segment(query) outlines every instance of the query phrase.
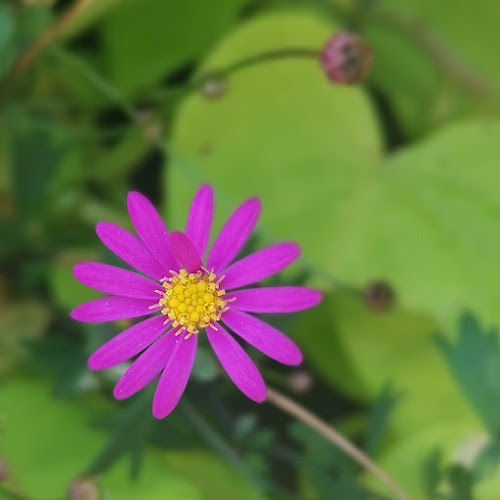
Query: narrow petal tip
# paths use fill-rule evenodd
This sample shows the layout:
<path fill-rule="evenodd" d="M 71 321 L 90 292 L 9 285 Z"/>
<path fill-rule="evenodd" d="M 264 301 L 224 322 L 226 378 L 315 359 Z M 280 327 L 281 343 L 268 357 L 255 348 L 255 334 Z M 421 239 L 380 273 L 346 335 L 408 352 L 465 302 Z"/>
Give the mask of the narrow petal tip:
<path fill-rule="evenodd" d="M 123 389 L 117 385 L 116 385 L 113 390 L 113 395 L 116 400 L 122 400 L 127 398 L 131 395 L 123 391 Z"/>
<path fill-rule="evenodd" d="M 108 368 L 108 366 L 103 364 L 96 354 L 95 351 L 89 358 L 87 361 L 87 365 L 90 370 L 100 370 Z"/>
<path fill-rule="evenodd" d="M 138 201 L 143 201 L 146 199 L 147 202 L 148 200 L 140 192 L 136 191 L 130 191 L 127 196 L 127 204 L 134 203 Z"/>
<path fill-rule="evenodd" d="M 254 394 L 253 400 L 258 403 L 263 403 L 267 398 L 267 389 L 265 385 L 264 386 L 259 392 Z"/>

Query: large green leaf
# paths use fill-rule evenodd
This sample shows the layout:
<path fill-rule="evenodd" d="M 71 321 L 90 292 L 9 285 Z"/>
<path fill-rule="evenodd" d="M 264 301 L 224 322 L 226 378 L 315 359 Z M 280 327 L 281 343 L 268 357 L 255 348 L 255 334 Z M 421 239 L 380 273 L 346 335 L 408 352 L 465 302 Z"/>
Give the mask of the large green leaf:
<path fill-rule="evenodd" d="M 470 425 L 466 425 L 455 420 L 442 420 L 426 427 L 414 433 L 398 443 L 394 443 L 381 458 L 379 462 L 384 469 L 402 485 L 411 498 L 434 500 L 436 496 L 426 497 L 425 465 L 432 453 L 438 450 L 443 452 L 440 467 L 448 467 L 455 465 L 460 465 L 470 468 L 477 454 L 478 448 L 485 443 L 485 436 L 480 430 Z M 483 487 L 479 482 L 478 492 L 474 487 L 474 499 L 483 500 L 497 500 L 500 476 L 495 478 L 491 478 Z M 446 480 L 438 488 L 440 492 L 451 491 Z M 380 484 L 370 477 L 370 482 L 380 488 Z M 457 498 L 449 495 L 442 498 Z M 496 493 L 493 488 L 496 484 Z M 477 494 L 480 489 L 481 495 Z"/>
<path fill-rule="evenodd" d="M 173 130 L 172 143 L 172 161 L 166 185 L 169 198 L 169 218 L 177 225 L 183 225 L 189 200 L 198 184 L 205 179 L 214 185 L 219 194 L 219 217 L 223 206 L 224 215 L 246 196 L 258 194 L 264 202 L 263 225 L 277 237 L 298 239 L 304 247 L 306 258 L 321 262 L 335 262 L 335 233 L 346 215 L 343 211 L 357 182 L 368 174 L 381 155 L 380 139 L 372 109 L 364 93 L 359 89 L 334 86 L 328 82 L 317 60 L 289 59 L 251 66 L 229 77 L 227 92 L 217 99 L 208 99 L 200 94 L 191 96 L 182 106 Z M 285 47 L 320 47 L 335 28 L 326 21 L 308 10 L 274 13 L 250 21 L 225 40 L 205 65 L 209 68 L 220 68 L 254 54 Z M 225 206 L 220 201 L 229 195 L 232 203 Z"/>
<path fill-rule="evenodd" d="M 235 19 L 245 0 L 220 0 L 215 3 L 206 2 L 202 0 L 190 0 L 179 2 L 168 0 L 128 0 L 122 2 L 118 8 L 114 9 L 104 22 L 103 29 L 106 59 L 114 82 L 122 91 L 129 93 L 147 85 L 151 85 L 168 72 L 202 55 L 224 30 L 228 28 Z"/>
<path fill-rule="evenodd" d="M 168 468 L 184 477 L 203 491 L 203 500 L 231 500 L 235 498 L 243 500 L 262 500 L 263 496 L 256 487 L 247 482 L 237 473 L 235 473 L 232 467 L 219 458 L 210 453 L 202 451 L 195 450 L 193 451 L 179 451 L 166 453 L 164 456 Z"/>
<path fill-rule="evenodd" d="M 71 479 L 81 471 L 91 455 L 97 451 L 99 445 L 100 437 L 98 433 L 89 429 L 86 420 L 89 414 L 82 411 L 82 405 L 55 400 L 50 394 L 50 385 L 39 380 L 25 379 L 16 379 L 4 383 L 0 389 L 0 410 L 3 422 L 2 445 L 2 453 L 26 496 L 35 497 L 57 498 L 63 495 Z"/>
<path fill-rule="evenodd" d="M 231 206 L 246 196 L 256 193 L 263 199 L 262 226 L 272 238 L 295 238 L 304 248 L 304 258 L 315 266 L 345 282 L 361 286 L 376 278 L 384 278 L 394 285 L 402 304 L 416 310 L 429 311 L 441 319 L 453 320 L 463 307 L 469 307 L 494 324 L 500 320 L 498 287 L 484 284 L 500 282 L 500 268 L 493 263 L 500 252 L 500 238 L 496 237 L 500 208 L 497 194 L 498 174 L 496 159 L 500 122 L 485 120 L 451 125 L 424 141 L 381 162 L 378 136 L 369 105 L 360 90 L 329 86 L 314 61 L 287 60 L 253 67 L 230 77 L 228 93 L 214 101 L 195 94 L 182 107 L 173 131 L 172 150 L 173 160 L 166 186 L 169 191 L 169 216 L 176 226 L 182 225 L 191 196 L 200 180 L 209 180 L 220 194 L 231 197 Z M 226 41 L 206 64 L 215 68 L 260 50 L 290 45 L 318 45 L 330 29 L 320 20 L 302 12 L 275 14 L 250 22 Z"/>
<path fill-rule="evenodd" d="M 391 415 L 391 428 L 400 435 L 410 434 L 417 429 L 443 419 L 477 425 L 477 420 L 450 375 L 447 366 L 434 343 L 435 322 L 427 315 L 398 307 L 388 312 L 376 312 L 369 310 L 359 297 L 346 293 L 335 293 L 326 297 L 320 308 L 303 314 L 293 327 L 297 341 L 304 349 L 308 358 L 320 371 L 324 378 L 353 396 L 375 397 L 388 381 L 400 396 Z"/>
<path fill-rule="evenodd" d="M 110 410 L 110 405 L 92 396 L 82 397 L 68 401 L 54 399 L 49 393 L 49 384 L 39 379 L 14 379 L 3 384 L 0 389 L 0 416 L 2 421 L 1 452 L 17 482 L 26 496 L 37 498 L 61 498 L 65 493 L 71 480 L 83 472 L 93 456 L 98 453 L 105 439 L 102 431 L 95 430 L 90 424 L 91 418 Z M 139 477 L 133 482 L 130 477 L 129 466 L 127 460 L 122 460 L 100 479 L 102 493 L 105 497 L 126 499 L 146 498 L 154 500 L 217 500 L 237 498 L 244 500 L 254 500 L 262 498 L 255 488 L 233 471 L 232 467 L 208 452 L 196 451 L 165 451 L 146 449 Z"/>
<path fill-rule="evenodd" d="M 363 184 L 358 187 L 358 197 L 354 196 L 351 214 L 340 230 L 343 237 L 336 242 L 335 261 L 329 268 L 340 278 L 361 285 L 374 278 L 384 278 L 394 285 L 402 304 L 418 310 L 429 311 L 452 327 L 461 309 L 469 308 L 489 323 L 498 324 L 500 320 L 500 290 L 496 284 L 500 282 L 500 268 L 494 264 L 500 252 L 498 225 L 500 218 L 500 203 L 497 191 L 499 176 L 497 165 L 497 146 L 500 135 L 500 121 L 478 121 L 452 125 L 419 144 L 391 157 Z"/>

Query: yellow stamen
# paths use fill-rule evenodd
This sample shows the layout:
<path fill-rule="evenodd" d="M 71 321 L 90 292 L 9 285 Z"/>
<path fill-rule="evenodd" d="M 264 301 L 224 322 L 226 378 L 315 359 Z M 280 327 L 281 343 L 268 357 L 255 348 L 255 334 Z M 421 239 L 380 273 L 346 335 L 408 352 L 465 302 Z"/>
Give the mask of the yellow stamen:
<path fill-rule="evenodd" d="M 209 326 L 213 327 L 213 322 L 219 321 L 223 312 L 227 311 L 227 302 L 222 298 L 226 294 L 225 290 L 219 288 L 222 278 L 217 279 L 214 273 L 204 269 L 194 273 L 188 273 L 184 268 L 178 272 L 170 271 L 173 276 L 169 278 L 163 278 L 161 282 L 163 289 L 157 291 L 162 297 L 157 306 L 162 308 L 161 313 L 171 319 L 173 327 L 180 327 L 176 334 L 179 335 L 183 330 L 187 331 L 186 339 L 192 335 L 198 333 L 198 330 Z"/>

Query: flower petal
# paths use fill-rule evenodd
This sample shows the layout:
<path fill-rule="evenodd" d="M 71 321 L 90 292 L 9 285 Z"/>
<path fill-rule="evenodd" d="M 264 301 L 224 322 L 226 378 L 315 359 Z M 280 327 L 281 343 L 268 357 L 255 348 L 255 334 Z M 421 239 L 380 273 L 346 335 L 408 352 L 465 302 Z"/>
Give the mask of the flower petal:
<path fill-rule="evenodd" d="M 194 362 L 196 351 L 198 335 L 193 335 L 186 339 L 180 335 L 177 339 L 176 344 L 167 364 L 164 369 L 160 379 L 154 396 L 152 410 L 153 416 L 158 419 L 165 418 L 175 407 L 178 403 L 186 387 Z"/>
<path fill-rule="evenodd" d="M 237 310 L 231 309 L 223 314 L 222 321 L 233 331 L 250 344 L 271 358 L 281 363 L 289 365 L 297 365 L 301 363 L 303 357 L 301 352 L 294 342 L 281 332 L 268 324 L 253 316 Z"/>
<path fill-rule="evenodd" d="M 249 312 L 262 313 L 288 313 L 302 310 L 310 308 L 318 304 L 322 298 L 322 294 L 318 291 L 304 287 L 294 286 L 281 286 L 279 287 L 269 287 L 246 289 L 232 292 L 225 297 L 225 300 L 235 298 L 236 300 L 230 304 L 232 308 Z"/>
<path fill-rule="evenodd" d="M 209 255 L 206 268 L 213 269 L 217 273 L 228 265 L 238 253 L 246 242 L 254 227 L 260 212 L 260 201 L 256 198 L 252 198 L 243 203 L 230 217 L 215 240 Z"/>
<path fill-rule="evenodd" d="M 205 330 L 210 343 L 221 364 L 233 382 L 247 397 L 259 403 L 264 401 L 266 397 L 266 387 L 263 379 L 258 369 L 245 351 L 231 335 L 218 323 L 216 331 L 210 327 Z"/>
<path fill-rule="evenodd" d="M 196 194 L 191 205 L 187 221 L 185 233 L 192 242 L 201 258 L 205 253 L 210 234 L 214 209 L 214 195 L 211 187 L 207 185 L 203 185 Z"/>
<path fill-rule="evenodd" d="M 113 394 L 116 399 L 124 399 L 130 397 L 150 383 L 161 371 L 166 365 L 176 346 L 176 328 L 167 332 L 138 357 L 130 366 L 118 382 L 113 390 Z"/>
<path fill-rule="evenodd" d="M 108 341 L 95 351 L 88 359 L 88 365 L 91 370 L 100 370 L 112 367 L 129 359 L 136 355 L 145 349 L 164 332 L 168 329 L 168 325 L 172 322 L 164 325 L 165 317 L 161 315 L 155 315 L 128 328 Z"/>
<path fill-rule="evenodd" d="M 77 280 L 86 285 L 99 291 L 118 296 L 155 301 L 158 297 L 154 290 L 161 288 L 160 284 L 133 272 L 110 265 L 99 263 L 85 262 L 74 265 L 74 275 Z"/>
<path fill-rule="evenodd" d="M 195 273 L 202 268 L 202 263 L 198 252 L 191 241 L 187 236 L 180 232 L 175 231 L 170 234 L 169 239 L 169 244 L 173 254 L 184 269 L 191 273 Z"/>
<path fill-rule="evenodd" d="M 81 304 L 74 309 L 70 314 L 73 319 L 84 322 L 103 322 L 134 318 L 151 314 L 155 311 L 152 306 L 158 305 L 150 300 L 134 299 L 123 297 L 116 297 L 111 296 L 97 299 Z"/>
<path fill-rule="evenodd" d="M 164 269 L 149 251 L 141 240 L 124 229 L 111 223 L 101 222 L 96 225 L 96 233 L 101 240 L 109 249 L 126 263 L 132 267 L 145 274 L 159 280 L 167 275 L 169 269 Z"/>
<path fill-rule="evenodd" d="M 224 277 L 222 288 L 229 289 L 236 288 L 257 282 L 278 272 L 294 261 L 300 254 L 300 248 L 297 244 L 285 242 L 268 247 L 258 251 L 236 262 L 223 271 Z"/>
<path fill-rule="evenodd" d="M 172 270 L 178 270 L 178 264 L 173 256 L 167 243 L 168 237 L 168 231 L 160 215 L 148 199 L 140 193 L 136 192 L 130 192 L 127 201 L 127 205 L 130 217 L 139 236 L 149 250 L 155 258 L 167 271 Z"/>

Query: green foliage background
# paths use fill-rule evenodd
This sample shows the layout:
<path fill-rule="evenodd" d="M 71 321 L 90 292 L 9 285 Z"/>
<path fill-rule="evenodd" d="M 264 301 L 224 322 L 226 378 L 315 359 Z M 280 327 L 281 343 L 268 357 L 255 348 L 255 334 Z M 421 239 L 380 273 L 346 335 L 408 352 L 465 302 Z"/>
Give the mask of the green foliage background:
<path fill-rule="evenodd" d="M 213 184 L 217 198 L 216 230 L 244 197 L 258 195 L 264 209 L 252 247 L 282 240 L 296 240 L 304 250 L 301 261 L 279 278 L 284 284 L 301 282 L 323 289 L 326 300 L 312 311 L 274 321 L 295 339 L 307 356 L 303 369 L 283 368 L 251 350 L 268 381 L 338 427 L 369 454 L 415 499 L 498 500 L 500 488 L 500 353 L 497 328 L 500 323 L 500 175 L 500 119 L 499 4 L 485 0 L 467 2 L 424 0 L 184 0 L 94 0 L 64 24 L 25 69 L 16 63 L 76 1 L 3 1 L 0 5 L 0 472 L 0 498 L 63 498 L 73 481 L 90 481 L 98 488 L 86 498 L 229 499 L 389 499 L 391 495 L 374 479 L 306 428 L 267 404 L 259 406 L 243 398 L 223 374 L 203 341 L 191 381 L 180 407 L 164 421 L 153 420 L 149 390 L 119 404 L 110 395 L 121 369 L 92 374 L 85 365 L 88 355 L 125 324 L 83 325 L 68 319 L 74 305 L 98 296 L 72 278 L 72 264 L 87 258 L 117 263 L 99 242 L 93 230 L 97 221 L 110 221 L 131 229 L 125 207 L 126 192 L 137 188 L 155 202 L 172 228 L 182 229 L 191 199 L 201 182 Z M 203 76 L 265 51 L 289 48 L 320 49 L 331 35 L 344 28 L 359 32 L 373 47 L 375 66 L 364 84 L 346 87 L 329 82 L 317 60 L 291 57 L 254 64 L 202 85 Z M 369 293 L 377 282 L 390 289 L 394 300 L 375 302 Z"/>

